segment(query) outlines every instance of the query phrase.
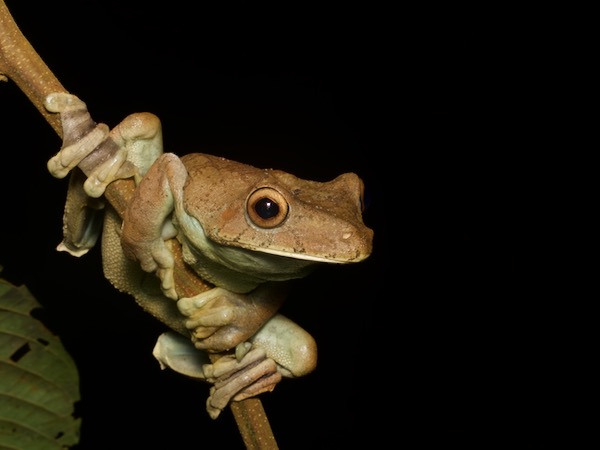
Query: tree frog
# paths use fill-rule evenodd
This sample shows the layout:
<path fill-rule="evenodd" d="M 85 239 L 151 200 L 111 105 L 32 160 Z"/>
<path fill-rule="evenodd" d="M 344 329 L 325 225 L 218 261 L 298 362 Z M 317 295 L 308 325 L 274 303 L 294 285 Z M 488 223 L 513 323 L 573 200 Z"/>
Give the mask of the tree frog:
<path fill-rule="evenodd" d="M 110 131 L 106 125 L 93 123 L 83 101 L 69 93 L 55 93 L 46 98 L 46 109 L 60 114 L 63 130 L 63 147 L 48 163 L 49 172 L 56 177 L 64 177 L 84 160 L 94 160 L 93 169 L 71 186 L 65 209 L 64 239 L 58 248 L 79 257 L 95 244 L 100 229 L 92 226 L 88 210 L 104 211 L 102 237 L 103 270 L 107 278 L 117 289 L 131 294 L 142 307 L 171 327 L 177 333 L 166 333 L 158 339 L 154 352 L 161 365 L 212 384 L 206 410 L 214 419 L 228 403 L 272 390 L 282 377 L 297 377 L 310 373 L 316 366 L 316 344 L 307 331 L 277 312 L 285 296 L 285 281 L 306 276 L 317 265 L 323 263 L 353 263 L 367 259 L 372 249 L 373 231 L 362 222 L 363 183 L 356 174 L 346 173 L 328 182 L 308 181 L 279 170 L 263 169 L 204 153 L 192 153 L 181 157 L 163 152 L 161 126 L 158 117 L 149 113 L 133 113 Z M 136 187 L 122 217 L 100 202 L 106 188 L 113 181 L 134 176 Z M 206 283 L 203 292 L 189 297 L 179 295 L 174 275 L 174 254 L 181 251 L 184 262 Z M 223 353 L 227 355 L 211 361 L 205 355 Z"/>

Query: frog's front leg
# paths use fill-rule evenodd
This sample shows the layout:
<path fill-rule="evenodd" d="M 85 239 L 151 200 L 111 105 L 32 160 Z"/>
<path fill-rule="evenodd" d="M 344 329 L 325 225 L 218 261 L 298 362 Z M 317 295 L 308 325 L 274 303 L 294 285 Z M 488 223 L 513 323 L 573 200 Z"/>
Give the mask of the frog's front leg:
<path fill-rule="evenodd" d="M 63 130 L 63 145 L 61 150 L 47 162 L 50 173 L 57 178 L 64 178 L 74 167 L 85 164 L 88 177 L 84 184 L 85 194 L 95 198 L 102 196 L 106 188 L 112 181 L 136 176 L 136 181 L 140 180 L 149 167 L 162 152 L 162 136 L 160 122 L 155 115 L 148 113 L 138 113 L 130 115 L 110 131 L 104 123 L 97 124 L 92 120 L 85 103 L 75 96 L 67 93 L 52 93 L 45 99 L 45 106 L 49 111 L 60 113 Z"/>
<path fill-rule="evenodd" d="M 57 178 L 63 178 L 83 160 L 89 155 L 108 137 L 109 129 L 107 125 L 101 123 L 97 124 L 93 121 L 84 102 L 74 95 L 60 92 L 47 95 L 44 105 L 49 112 L 60 113 L 61 123 L 63 131 L 63 144 L 59 152 L 48 161 L 48 171 Z"/>
<path fill-rule="evenodd" d="M 161 155 L 148 171 L 134 193 L 129 205 L 124 214 L 121 238 L 121 245 L 126 256 L 130 259 L 139 262 L 142 269 L 146 272 L 156 273 L 161 282 L 161 288 L 166 297 L 173 299 L 178 299 L 173 276 L 174 260 L 172 252 L 167 248 L 165 241 L 176 236 L 177 232 L 172 223 L 170 217 L 176 207 L 182 208 L 181 192 L 187 177 L 187 171 L 178 157 L 170 152 Z"/>

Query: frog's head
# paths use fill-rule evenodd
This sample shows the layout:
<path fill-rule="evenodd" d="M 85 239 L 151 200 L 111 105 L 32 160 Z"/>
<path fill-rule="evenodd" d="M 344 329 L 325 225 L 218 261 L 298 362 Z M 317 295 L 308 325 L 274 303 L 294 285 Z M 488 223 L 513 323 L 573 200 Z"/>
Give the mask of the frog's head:
<path fill-rule="evenodd" d="M 200 223 L 207 238 L 217 244 L 312 262 L 341 263 L 350 263 L 362 261 L 370 255 L 372 249 L 373 231 L 363 223 L 364 191 L 362 180 L 355 173 L 347 173 L 327 182 L 320 182 L 304 180 L 282 171 L 267 169 L 260 169 L 240 163 L 209 155 L 195 154 L 194 158 L 183 159 L 189 174 L 184 191 L 186 212 Z"/>

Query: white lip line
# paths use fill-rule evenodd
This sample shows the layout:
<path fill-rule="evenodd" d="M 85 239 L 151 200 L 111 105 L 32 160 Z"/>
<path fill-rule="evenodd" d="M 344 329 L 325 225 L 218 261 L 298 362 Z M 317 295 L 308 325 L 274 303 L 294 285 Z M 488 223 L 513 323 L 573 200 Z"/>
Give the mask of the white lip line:
<path fill-rule="evenodd" d="M 342 264 L 348 261 L 343 261 L 327 258 L 314 256 L 298 253 L 287 252 L 269 249 L 261 248 L 255 248 L 255 251 L 281 256 L 298 259 L 318 262 L 335 263 Z"/>

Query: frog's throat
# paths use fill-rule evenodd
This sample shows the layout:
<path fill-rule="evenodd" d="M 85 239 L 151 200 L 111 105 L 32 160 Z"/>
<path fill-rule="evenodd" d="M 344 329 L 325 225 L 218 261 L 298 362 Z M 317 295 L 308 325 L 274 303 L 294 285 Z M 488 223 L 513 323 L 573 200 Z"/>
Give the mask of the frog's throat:
<path fill-rule="evenodd" d="M 305 258 L 298 258 L 293 254 L 285 254 L 281 252 L 259 251 L 221 244 L 212 241 L 207 237 L 199 223 L 188 215 L 184 220 L 174 224 L 178 231 L 177 238 L 182 245 L 184 261 L 189 265 L 204 279 L 216 285 L 238 293 L 248 292 L 262 283 L 269 281 L 284 281 L 303 277 L 309 274 L 317 263 L 325 261 Z"/>

